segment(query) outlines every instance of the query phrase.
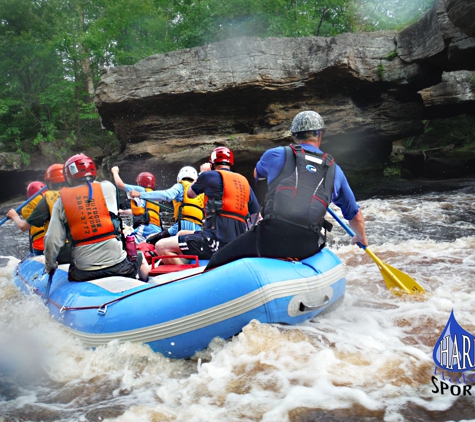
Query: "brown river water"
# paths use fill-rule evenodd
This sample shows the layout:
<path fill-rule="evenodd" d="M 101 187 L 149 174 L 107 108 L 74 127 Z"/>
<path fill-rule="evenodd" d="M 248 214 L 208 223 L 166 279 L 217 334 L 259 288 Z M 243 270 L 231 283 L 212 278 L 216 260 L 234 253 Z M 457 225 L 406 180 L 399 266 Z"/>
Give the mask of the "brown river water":
<path fill-rule="evenodd" d="M 0 255 L 15 257 L 0 259 L 0 421 L 255 421 L 274 422 L 333 421 L 452 421 L 475 420 L 475 385 L 471 395 L 451 386 L 464 384 L 460 373 L 443 375 L 434 363 L 433 350 L 453 311 L 458 324 L 475 336 L 475 184 L 466 183 L 452 191 L 367 199 L 359 202 L 366 218 L 371 250 L 383 261 L 413 277 L 427 292 L 419 295 L 395 295 L 388 290 L 374 261 L 359 248 L 349 245 L 349 237 L 335 222 L 329 245 L 347 267 L 347 290 L 343 304 L 332 312 L 297 326 L 268 325 L 253 321 L 237 336 L 229 340 L 215 339 L 206 350 L 187 360 L 170 360 L 140 344 L 112 342 L 95 350 L 87 349 L 52 319 L 38 297 L 23 295 L 12 281 L 16 262 L 27 252 L 27 237 L 19 233 L 10 221 L 3 225 Z M 442 380 L 449 387 L 442 393 Z"/>

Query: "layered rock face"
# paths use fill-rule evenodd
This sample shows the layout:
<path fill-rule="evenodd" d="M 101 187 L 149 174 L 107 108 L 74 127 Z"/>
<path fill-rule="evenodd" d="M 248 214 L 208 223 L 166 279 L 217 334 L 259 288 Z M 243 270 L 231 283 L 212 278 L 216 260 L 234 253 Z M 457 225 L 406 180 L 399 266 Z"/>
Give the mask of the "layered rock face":
<path fill-rule="evenodd" d="M 243 173 L 250 178 L 256 162 L 264 151 L 275 146 L 289 144 L 291 140 L 289 129 L 292 119 L 298 112 L 309 109 L 317 111 L 323 116 L 327 127 L 322 148 L 334 156 L 352 183 L 364 183 L 372 169 L 380 177 L 391 153 L 393 141 L 423 133 L 423 120 L 475 112 L 475 46 L 475 8 L 473 0 L 437 0 L 433 7 L 419 21 L 400 32 L 345 34 L 329 38 L 316 37 L 296 38 L 240 38 L 189 49 L 149 57 L 133 65 L 105 69 L 96 92 L 95 103 L 105 128 L 114 132 L 122 146 L 121 154 L 112 157 L 92 156 L 102 166 L 103 176 L 110 179 L 110 166 L 120 165 L 122 180 L 132 184 L 140 170 L 154 172 L 159 182 L 156 187 L 165 188 L 174 182 L 178 169 L 185 165 L 199 166 L 216 146 L 225 145 L 234 150 L 236 161 L 235 170 Z"/>
<path fill-rule="evenodd" d="M 226 145 L 234 151 L 238 163 L 245 166 L 254 164 L 265 149 L 290 142 L 290 122 L 299 111 L 310 109 L 318 111 L 326 121 L 325 147 L 342 161 L 347 156 L 349 165 L 359 167 L 388 155 L 391 141 L 420 132 L 423 106 L 415 92 L 423 87 L 418 79 L 420 74 L 429 75 L 416 63 L 407 66 L 398 57 L 391 61 L 383 59 L 396 49 L 394 32 L 363 34 L 346 34 L 335 38 L 267 39 L 247 38 L 235 39 L 198 48 L 150 57 L 134 65 L 108 69 L 103 76 L 96 95 L 96 102 L 104 126 L 116 134 L 124 147 L 124 167 L 129 160 L 138 161 L 148 169 L 163 165 L 186 164 L 196 165 L 206 159 L 215 145 Z M 366 150 L 357 162 L 353 161 L 355 151 Z M 378 66 L 384 62 L 385 72 L 378 72 Z"/>
<path fill-rule="evenodd" d="M 475 2 L 471 1 L 463 0 L 445 0 L 445 6 L 449 18 L 454 24 L 458 28 L 467 35 L 471 37 L 475 37 Z"/>
<path fill-rule="evenodd" d="M 423 133 L 422 119 L 474 110 L 472 74 L 461 74 L 457 71 L 475 70 L 475 39 L 472 33 L 475 11 L 470 9 L 471 18 L 467 19 L 466 1 L 440 0 L 419 21 L 401 32 L 384 32 L 340 35 L 332 38 L 309 37 L 303 38 L 240 38 L 175 52 L 148 57 L 132 66 L 113 67 L 105 70 L 96 93 L 95 102 L 105 128 L 112 130 L 121 141 L 124 154 L 105 160 L 105 167 L 118 163 L 131 180 L 140 169 L 168 175 L 183 165 L 200 165 L 216 145 L 226 145 L 234 151 L 237 163 L 235 169 L 249 174 L 259 157 L 266 149 L 291 142 L 289 128 L 293 117 L 300 111 L 309 109 L 317 111 L 323 116 L 327 127 L 323 146 L 349 174 L 384 165 L 390 155 L 393 141 Z"/>

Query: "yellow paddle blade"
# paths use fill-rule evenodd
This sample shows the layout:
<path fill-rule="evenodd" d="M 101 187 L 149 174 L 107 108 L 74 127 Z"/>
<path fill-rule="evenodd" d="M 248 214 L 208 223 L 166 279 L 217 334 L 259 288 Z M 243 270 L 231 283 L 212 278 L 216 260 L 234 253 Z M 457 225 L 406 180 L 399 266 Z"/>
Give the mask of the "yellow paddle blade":
<path fill-rule="evenodd" d="M 379 269 L 388 288 L 391 290 L 395 288 L 400 289 L 410 294 L 417 293 L 424 293 L 425 291 L 414 279 L 407 274 L 387 264 L 382 261 L 367 247 L 364 249 L 377 264 Z"/>
<path fill-rule="evenodd" d="M 416 282 L 412 277 L 398 269 L 393 267 L 385 262 L 385 266 L 392 272 L 394 276 L 396 276 L 407 289 L 410 290 L 410 293 L 417 293 L 415 292 L 424 293 L 426 292 L 423 287 Z"/>

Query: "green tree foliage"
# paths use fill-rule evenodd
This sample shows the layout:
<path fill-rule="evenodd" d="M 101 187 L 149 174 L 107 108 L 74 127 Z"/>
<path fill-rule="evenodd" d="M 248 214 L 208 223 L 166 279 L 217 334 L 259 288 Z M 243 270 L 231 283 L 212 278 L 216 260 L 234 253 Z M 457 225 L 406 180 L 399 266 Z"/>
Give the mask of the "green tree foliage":
<path fill-rule="evenodd" d="M 385 2 L 369 0 L 108 0 L 0 0 L 0 151 L 20 151 L 26 163 L 39 150 L 59 160 L 91 146 L 99 146 L 109 154 L 119 144 L 112 135 L 100 129 L 100 120 L 92 101 L 103 68 L 108 66 L 131 65 L 148 56 L 240 36 L 271 37 L 331 36 L 357 30 L 376 30 L 400 27 L 408 18 L 417 19 L 422 11 L 432 4 L 434 0 L 389 0 Z"/>
<path fill-rule="evenodd" d="M 31 0 L 0 0 L 0 141 L 2 150 L 20 152 L 26 163 L 38 148 L 58 159 L 63 159 L 67 154 L 96 145 L 117 148 L 119 143 L 112 135 L 101 129 L 99 117 L 92 103 L 94 92 L 104 66 L 130 64 L 149 55 L 170 50 L 172 45 L 167 39 L 167 19 L 154 0 L 45 0 L 40 2 Z"/>
<path fill-rule="evenodd" d="M 354 7 L 355 30 L 367 32 L 382 30 L 400 30 L 418 20 L 422 14 L 430 8 L 434 4 L 434 0 L 355 0 Z"/>
<path fill-rule="evenodd" d="M 184 48 L 241 36 L 271 37 L 329 36 L 352 31 L 352 0 L 229 0 L 225 2 L 218 0 L 180 0 L 176 3 L 177 19 L 175 25 L 176 34 L 178 34 L 179 44 Z"/>
<path fill-rule="evenodd" d="M 1 0 L 0 5 L 0 86 L 1 98 L 0 140 L 4 150 L 21 152 L 25 162 L 29 162 L 30 154 L 36 152 L 38 146 L 59 141 L 71 141 L 70 135 L 74 133 L 74 122 L 77 118 L 77 108 L 74 103 L 75 81 L 68 77 L 67 64 L 62 60 L 66 56 L 61 49 L 63 42 L 58 33 L 59 28 L 56 23 L 56 11 L 51 2 L 34 2 L 27 0 Z M 61 150 L 51 148 L 56 152 Z"/>
<path fill-rule="evenodd" d="M 164 53 L 176 49 L 176 45 L 170 33 L 170 24 L 173 17 L 173 11 L 168 2 L 163 0 L 103 0 L 103 9 L 92 22 L 84 41 L 93 55 L 97 64 L 101 67 L 115 65 L 131 65 L 148 56 L 155 54 Z"/>
<path fill-rule="evenodd" d="M 464 114 L 455 117 L 449 118 L 425 121 L 424 132 L 421 136 L 409 138 L 405 140 L 405 148 L 413 150 L 419 149 L 423 150 L 426 149 L 447 147 L 449 145 L 458 150 L 474 150 L 475 116 Z"/>

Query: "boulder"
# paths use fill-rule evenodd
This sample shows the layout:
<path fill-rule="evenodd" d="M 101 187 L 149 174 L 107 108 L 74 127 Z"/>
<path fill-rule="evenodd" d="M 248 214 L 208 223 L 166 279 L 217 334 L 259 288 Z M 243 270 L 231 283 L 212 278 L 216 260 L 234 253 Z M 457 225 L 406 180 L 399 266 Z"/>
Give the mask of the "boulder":
<path fill-rule="evenodd" d="M 461 0 L 445 0 L 445 6 L 449 18 L 453 23 L 453 24 L 467 35 L 471 37 L 475 37 L 475 2 L 471 1 Z"/>
<path fill-rule="evenodd" d="M 424 113 L 427 118 L 452 117 L 464 113 L 475 114 L 475 71 L 455 71 L 451 72 L 443 73 L 441 83 L 424 89 L 419 92 L 424 104 Z"/>

